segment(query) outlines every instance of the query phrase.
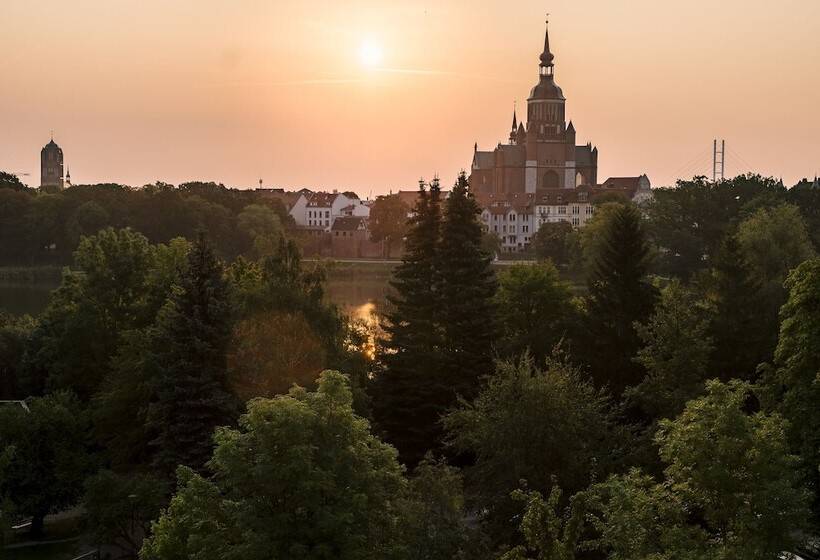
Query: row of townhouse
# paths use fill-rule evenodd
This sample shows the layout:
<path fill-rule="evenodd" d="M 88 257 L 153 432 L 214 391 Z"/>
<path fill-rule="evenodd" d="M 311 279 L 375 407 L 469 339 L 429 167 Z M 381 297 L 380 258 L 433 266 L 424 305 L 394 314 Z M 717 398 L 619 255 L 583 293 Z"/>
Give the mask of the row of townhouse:
<path fill-rule="evenodd" d="M 482 207 L 481 220 L 487 231 L 496 234 L 501 242 L 502 252 L 518 252 L 529 248 L 532 238 L 541 226 L 547 223 L 566 222 L 577 228 L 582 227 L 593 217 L 595 209 L 595 201 L 604 196 L 618 196 L 640 203 L 651 197 L 650 184 L 649 180 L 644 174 L 639 177 L 611 178 L 601 185 L 591 186 L 584 185 L 574 188 L 540 189 L 534 193 L 491 194 L 479 195 L 478 202 Z"/>

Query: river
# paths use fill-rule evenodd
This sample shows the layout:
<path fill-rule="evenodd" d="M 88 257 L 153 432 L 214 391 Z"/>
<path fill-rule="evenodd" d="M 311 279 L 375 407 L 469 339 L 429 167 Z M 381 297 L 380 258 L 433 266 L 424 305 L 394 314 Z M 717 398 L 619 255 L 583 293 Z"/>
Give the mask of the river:
<path fill-rule="evenodd" d="M 346 313 L 356 318 L 363 318 L 379 308 L 384 301 L 388 288 L 387 278 L 383 275 L 361 274 L 351 274 L 349 270 L 342 274 L 334 274 L 332 270 L 327 277 L 327 298 Z M 5 311 L 15 315 L 31 314 L 36 315 L 42 312 L 47 305 L 50 294 L 58 285 L 56 281 L 41 281 L 29 283 L 0 282 L 0 311 Z"/>

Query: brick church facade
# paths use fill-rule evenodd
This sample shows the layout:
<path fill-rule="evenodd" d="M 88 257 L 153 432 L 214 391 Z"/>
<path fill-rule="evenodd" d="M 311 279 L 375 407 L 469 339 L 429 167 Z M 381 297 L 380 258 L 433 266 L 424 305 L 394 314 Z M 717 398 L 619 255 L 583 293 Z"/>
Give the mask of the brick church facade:
<path fill-rule="evenodd" d="M 519 122 L 514 113 L 508 144 L 499 144 L 493 151 L 479 151 L 476 144 L 471 170 L 470 183 L 476 194 L 506 194 L 535 193 L 541 189 L 572 188 L 582 185 L 596 185 L 598 150 L 590 144 L 576 146 L 576 131 L 571 121 L 567 125 L 565 107 L 566 100 L 555 80 L 554 56 L 550 49 L 549 34 L 547 30 L 539 65 L 539 81 L 532 89 L 527 100 L 527 123 Z"/>

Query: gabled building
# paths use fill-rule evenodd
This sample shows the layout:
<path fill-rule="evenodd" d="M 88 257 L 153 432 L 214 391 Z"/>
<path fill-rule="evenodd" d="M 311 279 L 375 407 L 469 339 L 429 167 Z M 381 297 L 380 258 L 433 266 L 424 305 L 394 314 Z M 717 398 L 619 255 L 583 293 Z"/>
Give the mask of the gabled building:
<path fill-rule="evenodd" d="M 350 216 L 369 217 L 369 206 L 360 200 L 358 196 L 352 192 L 339 193 L 335 191 L 331 193 L 321 192 L 302 193 L 292 207 L 290 212 L 298 226 L 310 228 L 320 228 L 326 231 L 330 231 L 335 219 L 342 216 Z"/>

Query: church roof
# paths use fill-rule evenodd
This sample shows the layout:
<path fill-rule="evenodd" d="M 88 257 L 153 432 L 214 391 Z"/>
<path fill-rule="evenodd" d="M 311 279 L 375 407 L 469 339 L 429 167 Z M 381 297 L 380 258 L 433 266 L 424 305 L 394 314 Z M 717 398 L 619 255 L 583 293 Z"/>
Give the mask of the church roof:
<path fill-rule="evenodd" d="M 539 80 L 539 82 L 530 92 L 529 100 L 541 99 L 558 100 L 565 100 L 562 90 L 555 82 L 553 76 L 542 75 Z"/>
<path fill-rule="evenodd" d="M 495 164 L 495 159 L 494 152 L 480 151 L 476 151 L 474 154 L 473 167 L 479 169 L 486 169 L 493 168 Z"/>

